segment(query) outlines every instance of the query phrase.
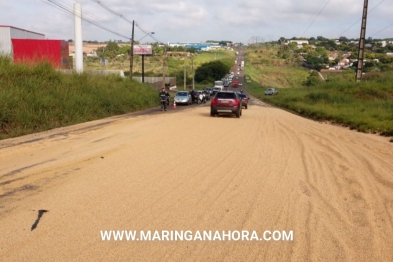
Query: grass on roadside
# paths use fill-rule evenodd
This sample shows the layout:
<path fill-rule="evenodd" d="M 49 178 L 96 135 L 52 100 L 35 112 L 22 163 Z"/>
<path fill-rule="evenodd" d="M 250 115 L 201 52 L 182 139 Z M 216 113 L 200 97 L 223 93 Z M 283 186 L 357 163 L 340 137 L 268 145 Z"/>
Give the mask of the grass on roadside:
<path fill-rule="evenodd" d="M 287 109 L 295 113 L 314 119 L 323 121 L 325 120 L 345 125 L 362 132 L 380 133 L 382 135 L 393 136 L 393 76 L 388 76 L 378 81 L 365 81 L 360 83 L 344 81 L 323 83 L 316 87 L 282 88 L 279 89 L 279 94 L 275 96 L 265 96 L 263 92 L 267 89 L 252 79 L 245 88 L 253 95 L 262 100 L 279 107 Z"/>
<path fill-rule="evenodd" d="M 108 76 L 81 74 L 75 74 L 69 75 L 56 72 L 49 63 L 43 63 L 32 65 L 13 64 L 9 58 L 0 56 L 0 139 L 13 137 L 60 127 L 125 113 L 136 111 L 147 108 L 158 106 L 157 91 L 148 86 L 129 79 L 115 76 Z"/>

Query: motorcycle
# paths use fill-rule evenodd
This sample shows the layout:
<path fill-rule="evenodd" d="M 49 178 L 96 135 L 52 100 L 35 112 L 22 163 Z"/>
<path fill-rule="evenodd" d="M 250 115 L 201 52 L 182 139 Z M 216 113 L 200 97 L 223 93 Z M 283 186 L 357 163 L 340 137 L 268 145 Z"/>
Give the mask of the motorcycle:
<path fill-rule="evenodd" d="M 191 91 L 190 93 L 192 98 L 192 102 L 195 103 L 201 104 L 202 103 L 206 103 L 206 101 L 207 99 L 205 94 L 197 91 Z"/>
<path fill-rule="evenodd" d="M 196 100 L 198 104 L 205 103 L 206 103 L 206 98 L 205 94 L 198 92 L 196 92 Z"/>
<path fill-rule="evenodd" d="M 203 103 L 201 102 L 206 103 L 207 99 L 205 93 L 203 93 L 199 95 L 200 103 Z"/>
<path fill-rule="evenodd" d="M 190 93 L 191 95 L 192 103 L 200 103 L 198 102 L 199 100 L 199 96 L 198 92 L 192 91 Z"/>

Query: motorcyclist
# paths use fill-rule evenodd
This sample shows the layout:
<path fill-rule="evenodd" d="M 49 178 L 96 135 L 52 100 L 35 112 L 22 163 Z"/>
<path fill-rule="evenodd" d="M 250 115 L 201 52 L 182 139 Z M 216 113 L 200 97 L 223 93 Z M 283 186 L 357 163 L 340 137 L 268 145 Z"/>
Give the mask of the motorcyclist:
<path fill-rule="evenodd" d="M 202 102 L 205 103 L 206 103 L 207 99 L 206 97 L 206 93 L 204 90 L 202 93 Z"/>
<path fill-rule="evenodd" d="M 169 92 L 165 90 L 167 98 L 167 106 L 171 105 L 170 104 L 170 96 Z"/>
<path fill-rule="evenodd" d="M 243 93 L 243 90 L 241 88 L 240 93 Z"/>
<path fill-rule="evenodd" d="M 193 102 L 198 102 L 198 94 L 193 90 L 190 91 L 190 92 L 192 99 Z"/>
<path fill-rule="evenodd" d="M 161 105 L 161 111 L 166 111 L 167 109 L 167 101 L 169 97 L 169 93 L 167 92 L 166 92 L 165 88 L 161 88 L 163 89 L 159 92 L 159 96 Z"/>

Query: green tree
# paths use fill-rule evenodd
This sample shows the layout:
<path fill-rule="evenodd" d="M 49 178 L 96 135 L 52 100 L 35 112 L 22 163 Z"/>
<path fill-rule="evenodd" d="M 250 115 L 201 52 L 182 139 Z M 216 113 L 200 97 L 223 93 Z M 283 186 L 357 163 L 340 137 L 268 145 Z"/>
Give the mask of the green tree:
<path fill-rule="evenodd" d="M 344 37 L 346 36 L 343 36 L 339 37 L 340 44 L 341 43 L 345 42 L 345 43 L 349 41 L 348 38 Z"/>
<path fill-rule="evenodd" d="M 292 42 L 288 44 L 288 47 L 293 50 L 297 50 L 298 48 L 298 44 L 296 42 Z"/>
<path fill-rule="evenodd" d="M 119 54 L 129 55 L 129 54 L 131 47 L 128 45 L 124 45 L 120 47 L 119 48 Z"/>
<path fill-rule="evenodd" d="M 105 51 L 105 57 L 107 57 L 111 59 L 115 58 L 119 53 L 119 49 L 120 49 L 117 43 L 112 41 L 109 41 L 105 48 L 104 53 Z"/>
<path fill-rule="evenodd" d="M 323 68 L 325 64 L 325 59 L 321 56 L 316 53 L 315 54 L 311 54 L 307 56 L 306 60 L 309 67 L 314 69 L 319 70 Z"/>
<path fill-rule="evenodd" d="M 229 72 L 231 66 L 224 62 L 220 60 L 216 60 L 206 63 L 205 63 L 198 67 L 195 72 L 195 81 L 197 82 L 201 82 L 208 79 L 212 79 L 215 80 L 220 79 L 225 76 L 227 72 Z"/>
<path fill-rule="evenodd" d="M 323 47 L 316 47 L 315 52 L 316 52 L 320 55 L 322 56 L 326 56 L 327 54 L 327 52 L 325 48 Z"/>
<path fill-rule="evenodd" d="M 324 81 L 320 78 L 320 77 L 317 71 L 312 71 L 308 78 L 307 79 L 304 83 L 305 86 L 316 86 L 322 82 Z"/>
<path fill-rule="evenodd" d="M 313 51 L 313 47 L 310 45 L 305 45 L 304 47 L 303 45 L 303 50 L 308 53 L 309 53 Z"/>

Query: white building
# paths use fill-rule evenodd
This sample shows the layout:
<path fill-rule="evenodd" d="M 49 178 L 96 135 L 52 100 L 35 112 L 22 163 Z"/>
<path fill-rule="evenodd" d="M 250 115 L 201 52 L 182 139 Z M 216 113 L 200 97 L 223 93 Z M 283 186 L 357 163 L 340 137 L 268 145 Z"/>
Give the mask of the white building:
<path fill-rule="evenodd" d="M 298 47 L 298 48 L 302 48 L 303 46 L 303 44 L 309 45 L 309 44 L 308 40 L 288 40 L 288 43 L 286 44 L 294 42 L 297 43 Z"/>

